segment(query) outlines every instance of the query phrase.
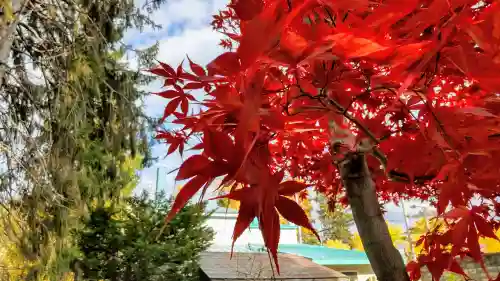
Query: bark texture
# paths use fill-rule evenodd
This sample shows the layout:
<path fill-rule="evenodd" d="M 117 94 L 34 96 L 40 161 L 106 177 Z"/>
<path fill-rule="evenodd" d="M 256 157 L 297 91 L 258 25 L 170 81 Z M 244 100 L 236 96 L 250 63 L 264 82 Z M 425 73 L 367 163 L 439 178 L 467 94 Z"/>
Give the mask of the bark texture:
<path fill-rule="evenodd" d="M 362 153 L 352 153 L 347 155 L 346 159 L 340 165 L 340 171 L 343 183 L 346 189 L 353 216 L 365 250 L 378 281 L 410 281 L 402 256 L 394 246 L 387 225 L 383 217 L 382 212 L 377 196 L 375 186 L 368 168 L 365 155 Z"/>
<path fill-rule="evenodd" d="M 19 20 L 19 15 L 25 0 L 6 0 L 5 3 L 10 4 L 15 18 L 9 21 L 6 16 L 0 7 L 0 88 L 3 84 L 6 70 L 12 44 L 13 40 L 13 35 Z"/>

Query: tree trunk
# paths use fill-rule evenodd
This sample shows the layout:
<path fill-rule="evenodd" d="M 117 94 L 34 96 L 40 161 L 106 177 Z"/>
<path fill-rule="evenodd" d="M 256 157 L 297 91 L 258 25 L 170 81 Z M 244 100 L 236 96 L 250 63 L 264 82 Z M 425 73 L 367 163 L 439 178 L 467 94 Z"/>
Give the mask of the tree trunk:
<path fill-rule="evenodd" d="M 13 35 L 16 29 L 17 24 L 19 20 L 21 10 L 23 6 L 24 0 L 6 0 L 4 5 L 8 5 L 11 4 L 11 10 L 13 13 L 14 18 L 9 21 L 7 17 L 6 12 L 0 9 L 0 87 L 3 86 L 4 79 L 5 73 L 7 69 L 7 65 L 13 40 Z"/>
<path fill-rule="evenodd" d="M 364 153 L 349 153 L 339 167 L 343 183 L 346 189 L 355 222 L 365 250 L 373 270 L 377 277 L 378 281 L 410 281 L 402 256 L 394 246 L 387 225 L 383 217 L 381 208 L 378 201 L 374 182 L 372 181 L 371 174 L 368 167 Z"/>

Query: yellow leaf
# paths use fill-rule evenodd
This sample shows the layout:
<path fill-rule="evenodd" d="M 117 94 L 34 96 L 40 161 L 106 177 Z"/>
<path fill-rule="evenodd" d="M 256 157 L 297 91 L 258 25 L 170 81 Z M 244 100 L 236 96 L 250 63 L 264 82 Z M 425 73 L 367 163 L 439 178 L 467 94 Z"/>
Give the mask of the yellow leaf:
<path fill-rule="evenodd" d="M 406 238 L 403 231 L 402 227 L 398 225 L 393 225 L 388 223 L 388 227 L 390 235 L 392 240 L 395 245 L 402 244 L 406 242 Z M 359 234 L 355 233 L 352 238 L 351 241 L 352 248 L 357 250 L 364 251 L 364 248 Z"/>
<path fill-rule="evenodd" d="M 341 241 L 337 240 L 327 240 L 325 244 L 327 247 L 332 248 L 339 249 L 350 250 L 350 246 L 346 244 Z"/>
<path fill-rule="evenodd" d="M 142 164 L 143 156 L 138 155 L 133 158 L 129 156 L 125 158 L 120 167 L 121 173 L 123 178 L 126 179 L 126 185 L 122 188 L 121 193 L 122 196 L 126 197 L 130 196 L 137 185 L 138 179 L 135 173 L 139 168 L 140 170 Z"/>
<path fill-rule="evenodd" d="M 14 15 L 12 7 L 12 1 L 8 0 L 0 0 L 0 7 L 3 13 L 3 14 L 5 21 L 0 21 L 0 23 L 4 24 L 8 22 L 10 22 L 14 20 Z"/>
<path fill-rule="evenodd" d="M 357 233 L 355 233 L 352 238 L 351 241 L 351 245 L 353 249 L 361 251 L 364 251 L 364 248 L 359 234 Z"/>
<path fill-rule="evenodd" d="M 224 201 L 224 206 L 228 208 L 229 209 L 235 210 L 239 210 L 240 203 L 236 200 L 233 200 L 226 198 L 222 199 L 220 199 Z M 221 188 L 221 195 L 229 193 L 231 190 L 232 186 L 228 185 L 223 185 Z M 179 189 L 182 187 L 178 187 Z M 237 187 L 234 188 L 238 188 L 238 185 Z"/>
<path fill-rule="evenodd" d="M 481 237 L 479 241 L 479 242 L 482 247 L 484 252 L 487 253 L 499 253 L 500 251 L 500 241 L 492 238 L 486 237 Z M 497 237 L 500 237 L 500 229 L 495 232 Z"/>
<path fill-rule="evenodd" d="M 445 225 L 442 219 L 433 218 L 429 219 L 421 218 L 414 223 L 410 230 L 413 246 L 414 253 L 417 255 L 421 254 L 423 250 L 423 246 L 422 244 L 418 246 L 416 244 L 417 241 L 430 230 L 437 228 L 440 232 L 445 230 Z M 409 244 L 406 250 L 409 251 Z"/>

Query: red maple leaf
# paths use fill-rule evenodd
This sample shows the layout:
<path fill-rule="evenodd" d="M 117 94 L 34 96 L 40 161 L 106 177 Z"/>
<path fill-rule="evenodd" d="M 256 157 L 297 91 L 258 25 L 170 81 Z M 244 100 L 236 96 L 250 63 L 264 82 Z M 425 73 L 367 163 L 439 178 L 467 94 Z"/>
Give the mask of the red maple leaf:
<path fill-rule="evenodd" d="M 362 176 L 372 187 L 370 196 L 383 203 L 404 198 L 427 201 L 436 207 L 444 229 L 430 231 L 419 240 L 425 251 L 406 268 L 400 262 L 387 273 L 407 280 L 406 269 L 412 279 L 419 279 L 421 266 L 427 266 L 434 278 L 439 278 L 446 270 L 465 275 L 456 259 L 467 254 L 482 264 L 482 257 L 478 241 L 479 237 L 494 237 L 493 230 L 498 227 L 499 204 L 495 200 L 500 194 L 500 114 L 500 78 L 500 35 L 499 4 L 491 0 L 480 4 L 473 0 L 335 1 L 301 0 L 283 1 L 233 0 L 227 9 L 214 16 L 212 26 L 226 36 L 222 44 L 230 49 L 236 43 L 236 50 L 231 49 L 212 60 L 205 69 L 188 58 L 190 71 L 162 64 L 150 72 L 165 78 L 165 90 L 156 94 L 169 100 L 163 118 L 173 118 L 173 123 L 183 125 L 182 129 L 173 133 L 160 132 L 158 136 L 170 145 L 168 153 L 183 149 L 188 140 L 200 142 L 191 147 L 199 153 L 185 160 L 178 171 L 177 179 L 190 179 L 176 199 L 169 219 L 197 192 L 204 189 L 218 177 L 224 184 L 235 183 L 242 187 L 224 196 L 241 202 L 233 239 L 237 239 L 254 218 L 258 218 L 266 246 L 276 260 L 279 238 L 279 215 L 298 225 L 312 229 L 303 211 L 289 196 L 304 189 L 306 185 L 291 180 L 282 182 L 282 178 L 300 178 L 317 191 L 352 205 L 352 192 L 344 196 L 336 196 L 352 189 L 353 177 L 338 167 L 354 159 L 364 159 L 368 171 Z M 195 102 L 190 90 L 205 91 L 202 112 L 194 114 L 189 112 L 189 103 Z M 367 253 L 373 260 L 381 253 L 368 249 Z M 385 272 L 387 268 L 377 268 L 376 272 Z M 385 240 L 385 246 L 392 247 L 390 241 Z M 370 157 L 351 157 L 366 154 Z"/>
<path fill-rule="evenodd" d="M 226 195 L 214 198 L 214 199 L 227 198 L 241 202 L 237 219 L 233 234 L 233 247 L 236 241 L 255 218 L 259 219 L 259 226 L 263 234 L 265 245 L 268 248 L 274 259 L 279 273 L 279 267 L 277 257 L 277 252 L 279 240 L 279 218 L 278 213 L 287 220 L 299 226 L 304 227 L 312 231 L 316 235 L 319 241 L 319 236 L 312 226 L 307 216 L 298 203 L 285 196 L 291 196 L 305 189 L 307 185 L 294 181 L 286 181 L 280 184 L 283 174 L 277 174 L 270 176 L 263 176 L 257 185 L 234 190 Z"/>

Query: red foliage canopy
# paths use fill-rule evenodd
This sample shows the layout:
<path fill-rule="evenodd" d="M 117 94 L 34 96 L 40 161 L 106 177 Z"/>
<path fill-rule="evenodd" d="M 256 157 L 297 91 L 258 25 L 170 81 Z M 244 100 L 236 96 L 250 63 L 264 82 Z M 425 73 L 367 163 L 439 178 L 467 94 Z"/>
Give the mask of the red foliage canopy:
<path fill-rule="evenodd" d="M 198 191 L 205 188 L 217 178 L 222 177 L 222 184 L 235 184 L 233 191 L 225 196 L 242 202 L 234 233 L 234 241 L 256 216 L 259 221 L 265 243 L 275 260 L 279 238 L 279 214 L 295 224 L 312 228 L 301 208 L 286 197 L 311 186 L 335 200 L 342 189 L 336 161 L 361 142 L 373 146 L 373 154 L 367 159 L 381 202 L 411 198 L 429 201 L 437 207 L 438 215 L 445 218 L 446 227 L 432 230 L 418 242 L 425 247 L 423 253 L 407 266 L 412 278 L 418 278 L 424 264 L 437 279 L 446 270 L 463 273 L 455 257 L 467 255 L 484 265 L 478 240 L 480 236 L 495 237 L 493 230 L 498 227 L 500 185 L 500 94 L 500 1 L 440 0 L 388 0 L 384 1 L 350 0 L 233 0 L 226 10 L 213 17 L 213 28 L 228 36 L 220 43 L 229 50 L 219 56 L 204 68 L 189 60 L 191 72 L 163 64 L 150 71 L 165 78 L 166 90 L 157 94 L 169 100 L 163 119 L 173 115 L 173 123 L 181 125 L 182 129 L 159 133 L 158 137 L 170 144 L 169 154 L 177 149 L 182 153 L 187 139 L 201 135 L 201 142 L 192 148 L 201 151 L 183 162 L 177 176 L 178 180 L 190 179 L 177 196 L 170 218 Z M 189 90 L 204 89 L 203 110 L 199 113 L 189 115 L 189 103 L 196 100 Z M 284 176 L 304 179 L 307 184 L 283 180 Z"/>

